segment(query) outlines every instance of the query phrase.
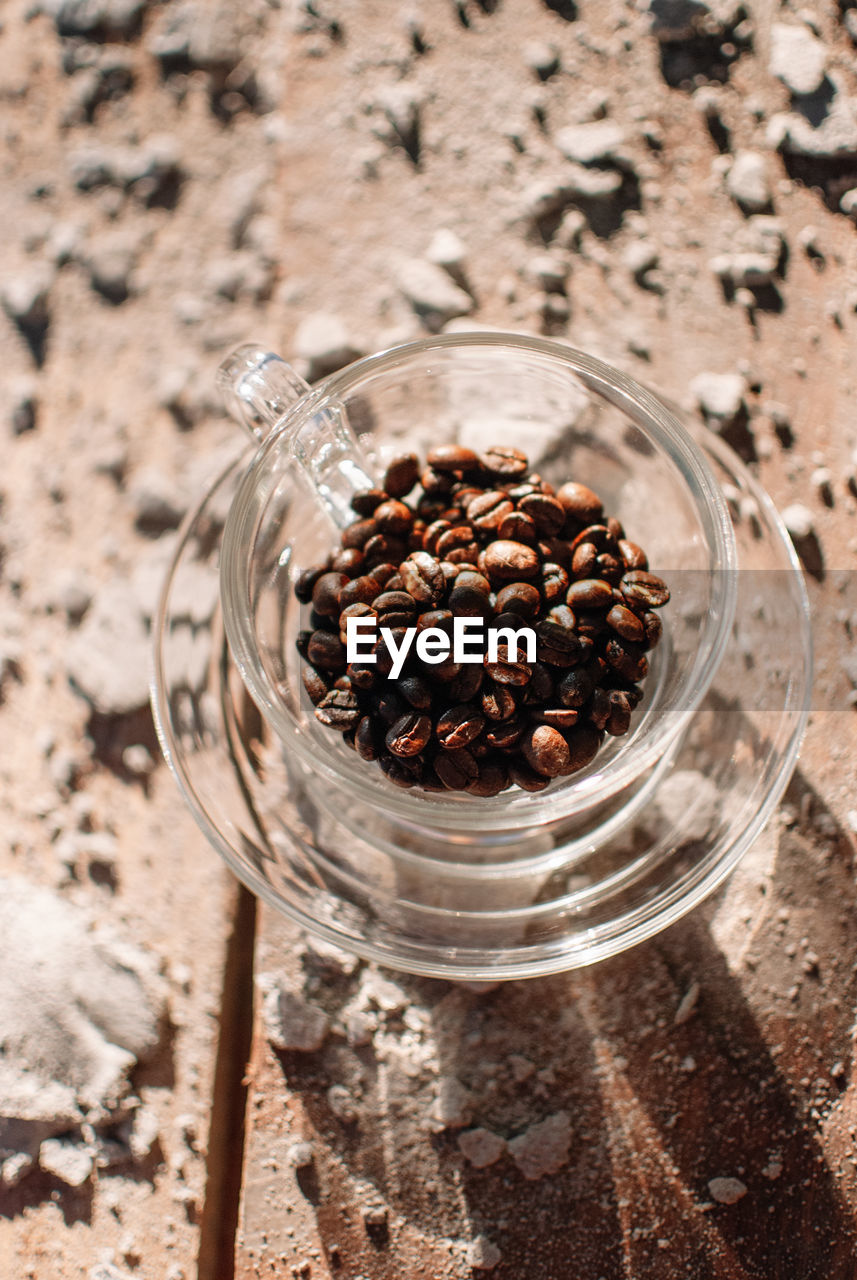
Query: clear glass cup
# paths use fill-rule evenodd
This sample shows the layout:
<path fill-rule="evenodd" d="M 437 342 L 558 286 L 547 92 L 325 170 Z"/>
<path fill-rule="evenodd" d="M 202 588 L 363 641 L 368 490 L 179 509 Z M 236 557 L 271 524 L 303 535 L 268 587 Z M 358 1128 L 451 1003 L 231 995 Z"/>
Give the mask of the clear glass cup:
<path fill-rule="evenodd" d="M 441 859 L 515 862 L 543 847 L 546 839 L 588 841 L 644 793 L 707 690 L 728 638 L 735 605 L 735 545 L 726 504 L 701 452 L 670 412 L 643 388 L 601 362 L 552 341 L 507 335 L 474 334 L 426 339 L 353 364 L 289 406 L 282 367 L 263 356 L 252 378 L 250 424 L 276 419 L 236 494 L 223 535 L 221 593 L 226 630 L 235 660 L 260 711 L 316 798 L 365 839 L 368 833 L 387 849 Z M 534 795 L 514 787 L 491 799 L 399 789 L 318 722 L 303 690 L 295 641 L 302 622 L 292 586 L 297 572 L 322 561 L 338 543 L 338 525 L 347 520 L 347 485 L 382 475 L 387 460 L 406 449 L 424 456 L 432 446 L 452 441 L 478 450 L 494 443 L 524 448 L 534 468 L 555 485 L 574 477 L 596 490 L 633 540 L 646 548 L 652 570 L 668 579 L 673 598 L 662 614 L 664 638 L 653 652 L 643 700 L 627 737 L 609 739 L 590 766 Z"/>

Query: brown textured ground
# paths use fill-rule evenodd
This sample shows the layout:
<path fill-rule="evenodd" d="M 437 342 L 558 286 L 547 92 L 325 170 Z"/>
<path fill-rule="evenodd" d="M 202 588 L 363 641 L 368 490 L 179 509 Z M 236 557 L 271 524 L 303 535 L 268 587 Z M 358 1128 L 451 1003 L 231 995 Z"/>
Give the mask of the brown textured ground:
<path fill-rule="evenodd" d="M 819 649 L 816 705 L 799 771 L 778 821 L 718 900 L 628 957 L 583 974 L 477 992 L 404 978 L 366 1047 L 333 1036 L 318 1055 L 275 1054 L 258 1019 L 252 1053 L 235 1276 L 467 1277 L 480 1259 L 500 1278 L 849 1278 L 857 1265 L 857 1094 L 853 1085 L 855 736 L 847 673 L 857 535 L 854 524 L 857 232 L 837 201 L 857 180 L 857 157 L 787 164 L 765 141 L 769 118 L 788 107 L 788 90 L 767 70 L 773 20 L 815 19 L 841 97 L 855 97 L 855 52 L 839 5 L 748 4 L 749 26 L 723 35 L 741 56 L 702 50 L 693 71 L 727 81 L 712 91 L 720 125 L 711 129 L 693 85 L 668 85 L 645 5 L 581 1 L 575 22 L 563 3 L 475 3 L 199 3 L 189 47 L 158 63 L 165 25 L 182 4 L 140 6 L 139 28 L 106 2 L 101 30 L 75 38 L 24 0 L 9 0 L 0 16 L 3 280 L 46 272 L 45 315 L 27 330 L 0 314 L 4 424 L 0 590 L 3 873 L 16 873 L 90 905 L 157 955 L 169 980 L 171 1029 L 133 1087 L 159 1114 L 161 1156 L 73 1191 L 38 1174 L 0 1195 L 0 1275 L 31 1280 L 124 1276 L 195 1277 L 231 888 L 160 766 L 145 786 L 121 764 L 125 746 L 154 743 L 144 714 L 96 716 L 67 683 L 68 584 L 88 595 L 149 565 L 155 581 L 175 523 L 233 438 L 211 395 L 212 368 L 233 343 L 254 337 L 292 355 L 300 320 L 322 310 L 340 317 L 359 350 L 422 332 L 396 284 L 399 259 L 422 256 L 439 227 L 461 236 L 477 322 L 554 331 L 692 406 L 688 383 L 700 371 L 743 372 L 756 471 L 782 507 L 799 500 L 812 509 L 825 571 L 809 578 Z M 551 313 L 528 268 L 545 243 L 521 209 L 529 185 L 562 172 L 556 130 L 604 114 L 624 129 L 621 202 L 589 209 L 579 245 L 569 251 L 568 320 Z M 764 153 L 788 255 L 751 312 L 727 300 L 708 263 L 731 248 L 745 218 L 725 189 L 723 157 L 745 147 Z M 462 1157 L 454 1126 L 433 1133 L 425 1121 L 444 1076 L 467 1086 L 469 1123 L 509 1139 L 557 1112 L 570 1117 L 570 1144 L 555 1170 L 528 1181 L 508 1152 L 481 1170 Z M 372 971 L 312 955 L 284 923 L 262 913 L 255 969 L 287 969 L 333 1017 Z M 107 877 L 81 844 L 71 875 L 56 846 L 78 820 L 81 793 L 91 801 L 86 825 L 116 837 Z M 157 180 L 111 159 L 114 146 L 140 153 L 156 135 L 168 136 L 176 164 Z M 554 43 L 560 69 L 542 83 L 528 65 L 528 40 Z M 231 1242 L 209 1228 L 205 1276 L 229 1277 Z M 94 147 L 112 175 L 80 190 L 81 152 Z M 709 1180 L 739 1177 L 748 1191 L 736 1204 L 712 1202 Z M 632 247 L 643 241 L 658 257 L 642 284 L 633 276 Z M 795 441 L 785 448 L 768 409 L 771 400 L 787 406 Z M 35 427 L 16 434 L 14 408 L 31 396 Z M 676 1026 L 675 1010 L 695 982 L 700 991 L 694 1014 Z M 197 1150 L 175 1143 L 179 1117 L 193 1116 Z M 810 481 L 819 464 L 833 473 L 830 506 Z M 312 1141 L 314 1164 L 294 1171 L 293 1144 Z M 142 481 L 166 500 L 154 517 Z M 410 157 L 388 116 L 403 122 Z"/>

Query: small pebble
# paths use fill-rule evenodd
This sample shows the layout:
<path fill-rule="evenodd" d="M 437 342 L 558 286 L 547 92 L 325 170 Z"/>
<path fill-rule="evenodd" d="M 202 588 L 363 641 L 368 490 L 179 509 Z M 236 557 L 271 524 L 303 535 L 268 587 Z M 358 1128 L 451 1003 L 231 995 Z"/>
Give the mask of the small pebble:
<path fill-rule="evenodd" d="M 716 1177 L 708 1181 L 708 1190 L 713 1199 L 718 1203 L 728 1205 L 735 1204 L 747 1194 L 748 1187 L 739 1179 L 734 1177 Z"/>

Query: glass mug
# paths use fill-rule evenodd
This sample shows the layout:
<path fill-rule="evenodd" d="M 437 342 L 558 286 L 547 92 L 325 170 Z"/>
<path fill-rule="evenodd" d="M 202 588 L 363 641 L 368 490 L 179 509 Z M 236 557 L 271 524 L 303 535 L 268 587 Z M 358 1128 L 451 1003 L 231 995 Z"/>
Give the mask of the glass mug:
<path fill-rule="evenodd" d="M 267 784 L 270 827 L 263 862 L 234 851 L 192 800 L 204 829 L 244 881 L 310 930 L 366 955 L 415 972 L 472 978 L 522 976 L 568 968 L 613 954 L 665 926 L 711 890 L 734 864 L 785 785 L 802 734 L 801 681 L 783 676 L 787 716 L 776 714 L 768 741 L 754 731 L 759 770 L 737 779 L 729 726 L 712 721 L 713 680 L 735 689 L 733 630 L 741 587 L 738 559 L 756 556 L 761 567 L 784 565 L 797 584 L 780 593 L 782 617 L 771 619 L 773 636 L 806 623 L 802 583 L 770 502 L 761 512 L 767 539 L 737 551 L 735 524 L 721 486 L 743 469 L 717 441 L 702 449 L 667 406 L 620 371 L 562 344 L 534 337 L 483 332 L 427 338 L 360 360 L 311 389 L 281 360 L 260 348 L 242 347 L 221 366 L 220 382 L 231 409 L 259 444 L 254 459 L 236 478 L 220 546 L 220 610 L 233 661 L 266 726 L 267 776 L 283 775 L 279 801 Z M 556 486 L 571 478 L 593 487 L 672 589 L 661 642 L 652 653 L 643 696 L 626 737 L 608 739 L 589 766 L 535 794 L 512 787 L 491 798 L 399 788 L 319 722 L 303 688 L 296 640 L 302 621 L 293 581 L 301 570 L 324 561 L 351 520 L 350 497 L 378 481 L 391 457 L 406 451 L 421 456 L 442 443 L 459 443 L 478 451 L 495 444 L 524 449 L 534 470 Z M 706 834 L 693 796 L 666 825 L 664 798 L 688 761 L 710 771 L 712 790 L 729 788 L 742 829 L 731 831 L 726 805 L 714 804 Z M 164 697 L 155 705 L 163 740 L 170 742 L 169 708 Z M 186 795 L 193 789 L 177 767 Z"/>

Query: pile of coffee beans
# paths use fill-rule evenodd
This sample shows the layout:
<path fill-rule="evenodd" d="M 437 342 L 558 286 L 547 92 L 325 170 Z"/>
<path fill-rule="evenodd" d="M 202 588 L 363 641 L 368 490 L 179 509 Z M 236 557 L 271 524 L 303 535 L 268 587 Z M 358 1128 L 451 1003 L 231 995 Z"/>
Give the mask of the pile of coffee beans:
<path fill-rule="evenodd" d="M 649 571 L 645 551 L 627 538 L 619 520 L 605 517 L 600 498 L 586 485 L 571 480 L 556 490 L 531 471 L 525 453 L 501 445 L 479 454 L 456 444 L 431 449 L 424 468 L 412 453 L 393 459 L 380 487 L 354 495 L 355 520 L 342 532 L 341 546 L 324 565 L 301 572 L 295 584 L 296 597 L 309 608 L 309 628 L 299 633 L 304 685 L 320 723 L 340 733 L 363 760 L 377 762 L 390 781 L 400 786 L 492 796 L 513 785 L 535 792 L 591 763 L 606 735 L 627 734 L 648 668 L 646 653 L 657 644 L 663 628 L 656 611 L 670 599 L 667 585 Z M 505 648 L 478 663 L 423 662 L 412 645 L 397 679 L 389 679 L 395 662 L 380 631 L 389 627 L 398 648 L 407 628 L 437 628 L 451 636 L 455 617 L 481 618 L 486 627 L 532 627 L 537 637 L 536 661 L 525 661 Z M 350 617 L 377 620 L 376 662 L 346 662 L 346 628 Z"/>

